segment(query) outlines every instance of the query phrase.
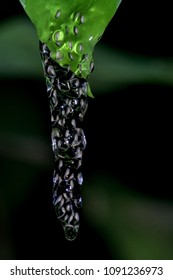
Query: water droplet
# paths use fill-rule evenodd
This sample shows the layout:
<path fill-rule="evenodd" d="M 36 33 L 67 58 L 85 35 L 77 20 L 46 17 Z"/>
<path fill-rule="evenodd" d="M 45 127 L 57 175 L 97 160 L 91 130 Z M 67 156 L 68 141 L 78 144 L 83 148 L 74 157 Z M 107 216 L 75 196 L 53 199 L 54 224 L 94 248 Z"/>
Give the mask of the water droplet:
<path fill-rule="evenodd" d="M 80 74 L 82 71 L 82 64 L 80 62 L 77 66 L 77 69 L 78 67 Z"/>
<path fill-rule="evenodd" d="M 46 56 L 49 55 L 49 51 L 46 44 L 43 44 L 43 48 L 42 46 L 43 52 L 42 50 L 43 54 L 44 55 Z"/>
<path fill-rule="evenodd" d="M 93 72 L 94 68 L 94 62 L 91 62 L 90 65 L 90 72 Z"/>
<path fill-rule="evenodd" d="M 74 128 L 76 128 L 76 123 L 75 119 L 72 119 L 71 123 Z"/>
<path fill-rule="evenodd" d="M 66 209 L 68 211 L 72 210 L 71 209 L 71 205 L 69 204 L 67 204 Z"/>
<path fill-rule="evenodd" d="M 54 69 L 52 65 L 49 65 L 47 68 L 47 72 L 50 77 L 53 78 L 56 76 L 55 70 Z"/>
<path fill-rule="evenodd" d="M 66 239 L 70 241 L 73 241 L 76 237 L 78 232 L 78 228 L 71 225 L 65 225 L 64 227 L 65 235 Z"/>
<path fill-rule="evenodd" d="M 72 87 L 74 88 L 78 88 L 80 83 L 78 78 L 75 78 L 70 81 Z"/>
<path fill-rule="evenodd" d="M 77 159 L 77 164 L 76 169 L 80 169 L 79 168 L 82 164 L 82 160 L 80 158 L 78 161 Z"/>
<path fill-rule="evenodd" d="M 60 53 L 62 52 L 58 51 L 56 53 L 56 59 L 59 60 L 63 59 L 64 55 Z"/>
<path fill-rule="evenodd" d="M 64 214 L 61 219 L 62 222 L 67 222 L 68 217 L 69 216 Z"/>
<path fill-rule="evenodd" d="M 71 185 L 67 185 L 69 186 L 66 186 L 65 191 L 68 193 L 70 193 L 72 189 Z"/>
<path fill-rule="evenodd" d="M 75 181 L 71 180 L 70 181 L 71 191 L 74 187 L 74 182 Z"/>
<path fill-rule="evenodd" d="M 53 87 L 51 81 L 48 79 L 46 79 L 47 90 L 48 94 L 52 89 Z"/>
<path fill-rule="evenodd" d="M 83 54 L 82 56 L 82 60 L 80 61 L 85 62 L 87 60 L 88 60 L 89 57 L 88 54 Z"/>
<path fill-rule="evenodd" d="M 58 32 L 60 31 L 56 32 L 54 37 L 56 41 L 58 41 L 60 37 L 60 32 Z"/>
<path fill-rule="evenodd" d="M 70 175 L 70 170 L 71 169 L 67 168 L 65 174 L 64 173 L 64 178 L 68 177 L 69 173 Z"/>
<path fill-rule="evenodd" d="M 74 200 L 75 205 L 77 208 L 81 208 L 82 206 L 82 199 L 83 198 L 79 197 L 75 199 Z"/>
<path fill-rule="evenodd" d="M 54 192 L 53 201 L 54 206 L 56 206 L 61 207 L 59 206 L 61 202 L 63 197 L 61 196 L 63 195 L 59 195 L 57 198 L 57 192 Z"/>
<path fill-rule="evenodd" d="M 52 141 L 52 148 L 53 152 L 56 152 L 57 148 L 57 143 L 56 139 L 53 138 Z"/>
<path fill-rule="evenodd" d="M 54 171 L 53 179 L 53 183 L 55 186 L 58 180 L 58 176 L 59 178 L 58 173 L 55 173 Z"/>
<path fill-rule="evenodd" d="M 80 18 L 80 23 L 83 24 L 84 22 L 84 18 L 83 14 Z"/>
<path fill-rule="evenodd" d="M 78 53 L 82 53 L 83 49 L 83 45 L 80 41 L 76 46 L 76 52 Z"/>
<path fill-rule="evenodd" d="M 72 17 L 73 21 L 78 21 L 80 16 L 80 13 L 78 12 L 76 12 L 72 14 Z"/>
<path fill-rule="evenodd" d="M 56 30 L 53 36 L 54 36 L 54 40 L 57 42 L 62 42 L 64 39 L 65 35 L 63 31 L 61 30 Z"/>
<path fill-rule="evenodd" d="M 69 135 L 70 133 L 68 128 L 65 132 L 65 137 L 67 138 Z"/>
<path fill-rule="evenodd" d="M 58 165 L 59 171 L 63 165 L 63 161 L 61 159 L 59 162 L 59 167 Z"/>
<path fill-rule="evenodd" d="M 68 43 L 69 48 L 72 49 L 72 42 L 70 40 Z"/>
<path fill-rule="evenodd" d="M 93 38 L 93 36 L 90 36 L 89 40 L 90 42 Z"/>
<path fill-rule="evenodd" d="M 72 60 L 74 60 L 73 55 L 70 53 L 68 53 L 69 58 Z"/>
<path fill-rule="evenodd" d="M 78 147 L 75 154 L 75 159 L 81 159 L 83 154 L 79 147 Z"/>
<path fill-rule="evenodd" d="M 58 10 L 55 15 L 55 18 L 59 18 L 61 14 L 61 10 Z"/>
<path fill-rule="evenodd" d="M 77 178 L 79 186 L 80 185 L 82 185 L 83 181 L 83 177 L 81 171 L 79 174 L 78 172 Z"/>
<path fill-rule="evenodd" d="M 77 34 L 78 36 L 78 27 L 76 26 L 75 25 L 73 30 L 76 36 Z"/>
<path fill-rule="evenodd" d="M 74 218 L 76 219 L 76 222 L 79 222 L 79 215 L 76 211 Z"/>

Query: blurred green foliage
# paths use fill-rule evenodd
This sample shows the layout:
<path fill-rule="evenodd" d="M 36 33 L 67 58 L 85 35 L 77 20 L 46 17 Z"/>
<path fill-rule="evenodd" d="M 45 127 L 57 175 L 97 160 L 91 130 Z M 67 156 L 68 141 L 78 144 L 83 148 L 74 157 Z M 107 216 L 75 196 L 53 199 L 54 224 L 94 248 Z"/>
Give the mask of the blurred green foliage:
<path fill-rule="evenodd" d="M 85 191 L 84 201 L 87 201 L 85 209 L 85 216 L 89 223 L 98 228 L 98 229 L 110 250 L 114 259 L 115 252 L 118 252 L 121 259 L 172 259 L 173 255 L 172 254 L 173 242 L 172 238 L 173 234 L 173 207 L 172 202 L 165 202 L 164 200 L 154 199 L 140 193 L 140 191 L 135 192 L 126 187 L 120 182 L 116 181 L 115 178 L 111 178 L 105 175 L 96 174 L 90 182 L 88 182 L 89 186 Z"/>
<path fill-rule="evenodd" d="M 52 159 L 49 130 L 49 112 L 44 84 L 44 80 L 38 46 L 38 41 L 35 30 L 27 18 L 23 17 L 3 22 L 0 26 L 0 81 L 1 85 L 0 96 L 0 147 L 1 165 L 0 176 L 1 180 L 0 193 L 0 258 L 17 258 L 17 250 L 14 246 L 10 222 L 16 210 L 21 208 L 23 204 L 32 193 L 35 187 L 40 184 L 41 176 L 51 174 Z M 101 174 L 88 175 L 85 180 L 83 192 L 84 198 L 84 218 L 90 227 L 96 230 L 106 245 L 113 259 L 117 257 L 124 259 L 173 259 L 173 253 L 173 209 L 172 202 L 150 197 L 140 192 L 140 185 L 138 191 L 130 188 L 114 177 L 109 177 L 106 172 Z M 95 70 L 89 79 L 92 91 L 97 98 L 103 95 L 108 99 L 111 92 L 116 92 L 137 84 L 156 84 L 164 86 L 173 86 L 173 60 L 159 57 L 145 57 L 129 53 L 124 53 L 99 43 L 95 50 Z M 100 147 L 105 146 L 100 136 Z M 114 120 L 108 120 L 112 122 L 112 129 L 114 130 Z M 84 155 L 91 152 L 89 147 Z M 92 141 L 91 135 L 88 141 Z M 42 194 L 41 187 L 38 188 Z M 101 148 L 100 153 L 104 153 Z M 38 203 L 41 208 L 42 203 Z M 32 231 L 32 224 L 30 230 Z"/>

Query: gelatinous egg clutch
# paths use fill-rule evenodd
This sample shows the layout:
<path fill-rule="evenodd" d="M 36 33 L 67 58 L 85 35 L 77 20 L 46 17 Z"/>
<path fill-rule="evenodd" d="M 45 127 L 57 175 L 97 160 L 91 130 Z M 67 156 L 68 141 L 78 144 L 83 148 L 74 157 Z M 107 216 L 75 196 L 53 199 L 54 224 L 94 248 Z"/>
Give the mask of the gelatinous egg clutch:
<path fill-rule="evenodd" d="M 121 0 L 19 0 L 33 23 L 36 27 L 40 43 L 39 47 L 47 86 L 47 90 L 50 107 L 52 131 L 52 148 L 54 155 L 55 161 L 53 177 L 53 202 L 57 216 L 64 228 L 66 239 L 73 240 L 76 238 L 80 223 L 79 214 L 79 210 L 82 205 L 81 187 L 83 182 L 83 178 L 81 170 L 83 151 L 86 146 L 86 141 L 84 132 L 81 126 L 88 104 L 88 100 L 87 95 L 92 96 L 87 78 L 94 68 L 93 55 L 94 47 L 102 35 L 106 27 L 116 11 Z"/>
<path fill-rule="evenodd" d="M 38 33 L 39 39 L 42 43 L 46 43 L 51 52 L 51 57 L 61 66 L 66 67 L 70 67 L 70 70 L 78 76 L 85 78 L 92 72 L 94 66 L 93 59 L 93 53 L 94 47 L 102 35 L 106 27 L 120 4 L 121 0 L 47 0 L 20 0 L 26 12 L 36 27 Z"/>

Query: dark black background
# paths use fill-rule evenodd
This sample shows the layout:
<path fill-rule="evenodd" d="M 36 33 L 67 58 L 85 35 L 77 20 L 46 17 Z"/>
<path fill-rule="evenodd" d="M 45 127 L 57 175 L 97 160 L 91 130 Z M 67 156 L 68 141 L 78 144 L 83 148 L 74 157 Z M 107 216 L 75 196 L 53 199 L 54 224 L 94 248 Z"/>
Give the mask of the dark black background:
<path fill-rule="evenodd" d="M 85 127 L 88 143 L 86 155 L 83 166 L 84 176 L 92 176 L 93 172 L 101 173 L 105 171 L 117 178 L 131 189 L 137 190 L 146 194 L 150 197 L 156 197 L 168 200 L 172 197 L 172 174 L 170 166 L 172 143 L 171 133 L 172 127 L 172 87 L 153 84 L 138 84 L 109 94 L 109 99 L 102 95 L 97 98 L 89 100 L 89 106 L 85 123 Z M 13 241 L 17 259 L 110 259 L 111 255 L 98 232 L 82 220 L 79 238 L 73 242 L 65 241 L 60 224 L 55 222 L 54 212 L 51 202 L 51 195 L 47 186 L 51 186 L 51 166 L 49 171 L 41 173 L 40 180 L 36 182 L 35 190 L 12 215 L 11 222 Z M 106 44 L 117 49 L 147 56 L 173 57 L 172 24 L 171 1 L 154 1 L 124 0 L 106 30 L 99 44 Z M 16 1 L 5 2 L 1 8 L 1 21 L 6 20 L 12 16 L 25 14 L 20 3 Z M 22 80 L 19 85 L 29 92 L 32 88 L 32 95 L 36 94 L 37 90 L 44 91 L 46 86 L 40 82 L 32 81 L 32 87 L 29 80 Z M 42 105 L 43 111 L 49 110 L 44 100 Z M 117 260 L 124 257 L 117 251 Z M 47 112 L 45 116 L 45 123 L 49 124 Z M 1 81 L 2 87 L 6 88 L 6 81 Z M 49 138 L 49 127 L 44 130 Z M 39 106 L 40 100 L 35 99 Z"/>

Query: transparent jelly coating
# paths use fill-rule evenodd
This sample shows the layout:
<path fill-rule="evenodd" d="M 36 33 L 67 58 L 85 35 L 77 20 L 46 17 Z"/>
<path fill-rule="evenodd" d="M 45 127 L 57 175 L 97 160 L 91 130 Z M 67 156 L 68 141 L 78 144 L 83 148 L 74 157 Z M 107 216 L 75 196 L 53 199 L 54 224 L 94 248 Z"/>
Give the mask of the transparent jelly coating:
<path fill-rule="evenodd" d="M 71 71 L 75 73 L 77 76 L 86 78 L 93 70 L 93 52 L 95 44 L 97 43 L 111 19 L 115 13 L 121 1 L 122 0 L 47 0 L 19 0 L 23 6 L 26 12 L 37 29 L 38 37 L 41 42 L 46 43 L 51 52 L 51 57 L 61 66 L 66 67 L 70 67 Z"/>

